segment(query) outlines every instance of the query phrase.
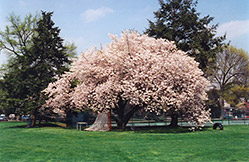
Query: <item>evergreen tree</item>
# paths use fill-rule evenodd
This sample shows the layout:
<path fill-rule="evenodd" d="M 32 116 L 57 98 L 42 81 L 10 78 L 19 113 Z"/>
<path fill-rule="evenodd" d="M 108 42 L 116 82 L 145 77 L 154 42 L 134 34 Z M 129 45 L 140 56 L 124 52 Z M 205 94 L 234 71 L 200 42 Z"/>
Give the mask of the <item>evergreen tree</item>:
<path fill-rule="evenodd" d="M 0 88 L 2 92 L 0 100 L 2 109 L 4 109 L 6 114 L 8 114 L 8 112 L 14 113 L 23 114 L 27 113 L 27 108 L 26 110 L 24 106 L 26 102 L 26 100 L 25 99 L 27 95 L 27 86 L 25 83 L 24 85 L 25 81 L 27 75 L 22 67 L 20 63 L 19 62 L 18 64 L 16 60 L 9 62 L 8 66 L 8 71 L 4 74 L 3 78 L 0 83 Z"/>
<path fill-rule="evenodd" d="M 47 85 L 55 80 L 55 76 L 60 75 L 65 71 L 69 69 L 67 65 L 71 62 L 67 53 L 66 54 L 66 49 L 63 45 L 63 39 L 59 35 L 61 30 L 57 27 L 54 27 L 54 23 L 51 19 L 53 12 L 42 12 L 42 19 L 37 23 L 36 34 L 32 39 L 33 45 L 31 48 L 28 56 L 25 56 L 24 61 L 21 62 L 24 63 L 25 74 L 26 72 L 27 74 L 25 81 L 28 88 L 27 97 L 31 103 L 33 102 L 37 104 L 32 105 L 32 113 L 34 117 L 35 121 L 37 110 L 42 103 L 40 96 L 40 92 L 47 87 Z"/>
<path fill-rule="evenodd" d="M 60 75 L 66 70 L 68 70 L 67 65 L 70 61 L 67 52 L 66 54 L 66 49 L 63 45 L 63 39 L 59 36 L 60 30 L 58 27 L 54 27 L 54 23 L 51 19 L 53 13 L 51 12 L 45 13 L 47 12 L 42 12 L 42 18 L 37 24 L 38 26 L 36 30 L 37 35 L 32 38 L 33 45 L 30 50 L 29 55 L 25 60 L 27 60 L 29 70 L 31 75 L 30 76 L 35 84 L 30 90 L 34 93 L 39 94 L 41 90 L 45 88 L 47 84 L 54 80 L 55 75 Z"/>
<path fill-rule="evenodd" d="M 75 46 L 73 45 L 66 47 L 63 46 L 63 39 L 59 35 L 61 30 L 57 27 L 54 27 L 54 23 L 51 18 L 53 13 L 51 12 L 42 12 L 42 17 L 37 23 L 36 27 L 32 31 L 32 37 L 29 43 L 29 48 L 25 48 L 26 51 L 11 58 L 6 66 L 6 69 L 3 74 L 3 80 L 1 81 L 0 88 L 5 96 L 2 96 L 1 99 L 5 99 L 5 106 L 8 106 L 11 111 L 18 112 L 27 113 L 31 113 L 35 122 L 37 111 L 43 103 L 43 99 L 40 92 L 47 87 L 48 83 L 55 81 L 55 76 L 60 76 L 64 71 L 68 70 L 69 65 L 71 61 L 70 59 L 74 54 Z M 17 111 L 16 108 L 20 109 Z"/>
<path fill-rule="evenodd" d="M 159 10 L 154 13 L 156 21 L 155 22 L 149 21 L 149 28 L 144 32 L 151 36 L 157 38 L 164 38 L 175 42 L 177 47 L 182 50 L 188 53 L 191 56 L 196 58 L 194 59 L 200 63 L 199 67 L 203 70 L 207 77 L 209 73 L 209 70 L 215 62 L 216 54 L 221 48 L 220 47 L 225 44 L 221 42 L 225 39 L 225 36 L 219 37 L 215 37 L 216 31 L 218 24 L 214 25 L 210 25 L 210 23 L 214 18 L 208 15 L 200 19 L 200 13 L 196 11 L 197 1 L 189 0 L 166 0 L 166 2 L 163 0 L 159 0 L 160 6 Z"/>

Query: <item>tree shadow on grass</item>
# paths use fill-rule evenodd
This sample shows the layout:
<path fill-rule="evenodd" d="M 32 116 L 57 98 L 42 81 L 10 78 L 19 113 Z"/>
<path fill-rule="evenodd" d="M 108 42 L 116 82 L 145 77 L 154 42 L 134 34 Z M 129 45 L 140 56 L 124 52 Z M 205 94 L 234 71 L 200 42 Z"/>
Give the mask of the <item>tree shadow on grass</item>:
<path fill-rule="evenodd" d="M 175 133 L 173 134 L 180 133 L 189 133 L 194 131 L 190 129 L 192 128 L 191 127 L 183 126 L 185 127 L 181 126 L 175 127 L 159 126 L 146 126 L 144 127 L 128 127 L 124 130 L 127 131 L 134 131 L 136 133 Z M 211 127 L 205 127 L 200 130 L 194 130 L 197 131 L 208 131 L 210 130 L 209 128 Z"/>
<path fill-rule="evenodd" d="M 50 127 L 55 127 L 64 128 L 64 127 L 57 124 L 50 123 L 46 123 L 38 124 L 33 127 L 28 127 L 28 124 L 27 123 L 23 123 L 23 125 L 19 125 L 10 127 L 4 127 L 7 128 L 14 129 L 19 128 L 23 128 L 27 129 L 31 128 L 35 128 Z"/>

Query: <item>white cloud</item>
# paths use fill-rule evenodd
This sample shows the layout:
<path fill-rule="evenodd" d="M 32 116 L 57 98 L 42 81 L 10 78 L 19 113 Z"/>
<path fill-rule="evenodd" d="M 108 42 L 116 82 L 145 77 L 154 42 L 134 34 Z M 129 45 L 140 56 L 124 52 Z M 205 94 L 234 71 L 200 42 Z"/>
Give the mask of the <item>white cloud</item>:
<path fill-rule="evenodd" d="M 113 9 L 105 7 L 100 7 L 102 8 L 94 9 L 89 9 L 85 11 L 85 12 L 81 14 L 81 16 L 87 23 L 95 21 L 102 17 L 103 17 L 109 13 L 113 13 L 114 11 Z"/>
<path fill-rule="evenodd" d="M 227 39 L 233 39 L 241 36 L 247 34 L 249 34 L 249 20 L 243 20 L 245 21 L 237 20 L 236 21 L 232 21 L 225 23 L 218 27 L 217 31 L 217 35 L 224 35 L 226 32 L 227 36 Z"/>

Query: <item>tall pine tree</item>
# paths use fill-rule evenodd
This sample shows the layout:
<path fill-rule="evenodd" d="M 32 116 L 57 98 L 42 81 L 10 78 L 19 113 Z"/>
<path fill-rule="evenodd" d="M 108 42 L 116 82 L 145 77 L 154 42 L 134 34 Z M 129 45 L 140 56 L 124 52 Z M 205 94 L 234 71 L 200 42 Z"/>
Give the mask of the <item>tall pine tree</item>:
<path fill-rule="evenodd" d="M 29 91 L 29 99 L 36 103 L 33 108 L 32 113 L 35 121 L 37 110 L 41 104 L 40 92 L 47 87 L 49 83 L 55 80 L 55 76 L 60 75 L 65 71 L 68 70 L 67 66 L 70 62 L 69 56 L 66 52 L 66 48 L 63 45 L 63 39 L 59 35 L 61 30 L 57 27 L 54 27 L 55 23 L 51 19 L 53 12 L 42 12 L 42 19 L 37 23 L 36 34 L 32 39 L 33 45 L 31 48 L 29 53 L 30 55 L 25 58 L 27 65 L 24 65 L 28 68 L 26 70 L 27 74 L 26 82 L 30 85 L 28 89 Z"/>
<path fill-rule="evenodd" d="M 59 35 L 61 30 L 57 27 L 54 27 L 54 23 L 51 19 L 53 13 L 51 12 L 45 13 L 47 12 L 42 12 L 42 18 L 37 24 L 36 32 L 36 36 L 33 37 L 32 42 L 33 40 L 33 45 L 29 53 L 30 55 L 26 58 L 30 72 L 30 77 L 35 79 L 32 79 L 36 86 L 33 86 L 31 91 L 36 94 L 39 94 L 41 90 L 45 88 L 47 84 L 54 80 L 54 77 L 63 73 L 67 68 L 67 64 L 70 63 L 69 57 L 67 53 L 66 54 L 66 49 L 63 45 L 63 39 Z"/>
<path fill-rule="evenodd" d="M 209 25 L 214 18 L 208 15 L 200 19 L 200 13 L 197 12 L 196 7 L 198 2 L 191 0 L 159 0 L 160 6 L 158 11 L 154 12 L 155 18 L 155 22 L 149 20 L 149 28 L 144 32 L 151 36 L 157 38 L 164 38 L 175 42 L 177 47 L 182 50 L 186 52 L 201 64 L 198 66 L 203 70 L 206 76 L 208 76 L 210 72 L 209 69 L 214 65 L 215 61 L 216 55 L 221 48 L 220 47 L 225 44 L 223 42 L 226 36 L 219 37 L 215 37 L 216 31 L 218 25 Z"/>
<path fill-rule="evenodd" d="M 60 32 L 59 28 L 54 26 L 55 24 L 51 18 L 54 12 L 42 12 L 42 18 L 37 22 L 37 26 L 34 30 L 34 33 L 31 40 L 30 46 L 23 55 L 18 55 L 18 57 L 13 57 L 11 61 L 9 62 L 8 67 L 9 71 L 5 72 L 2 82 L 1 80 L 1 87 L 7 94 L 8 101 L 12 107 L 16 107 L 20 108 L 23 113 L 28 113 L 32 114 L 33 120 L 35 122 L 37 115 L 37 111 L 43 103 L 43 99 L 40 92 L 47 87 L 49 83 L 55 80 L 55 76 L 60 76 L 63 72 L 68 70 L 68 66 L 71 62 L 70 59 L 71 55 L 67 53 L 68 49 L 63 46 L 63 39 L 59 36 Z M 33 121 L 33 126 L 35 123 Z"/>

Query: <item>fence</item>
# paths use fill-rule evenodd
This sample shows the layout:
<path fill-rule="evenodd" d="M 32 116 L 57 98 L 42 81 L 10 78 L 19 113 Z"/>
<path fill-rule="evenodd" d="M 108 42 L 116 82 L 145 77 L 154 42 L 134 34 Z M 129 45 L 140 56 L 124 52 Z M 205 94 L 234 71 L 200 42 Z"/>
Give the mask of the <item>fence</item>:
<path fill-rule="evenodd" d="M 212 120 L 214 124 L 215 123 L 222 123 L 224 125 L 249 125 L 249 119 L 247 118 L 241 118 L 237 119 L 226 119 L 222 120 L 216 119 Z"/>
<path fill-rule="evenodd" d="M 131 118 L 127 125 L 129 127 L 140 127 L 159 126 L 167 126 L 170 124 L 171 120 L 172 119 L 168 116 L 164 116 L 162 115 L 158 117 L 159 116 L 153 116 L 149 117 L 145 115 L 141 116 L 135 116 Z M 230 119 L 230 118 L 222 120 L 221 120 L 218 118 L 214 118 L 213 120 L 212 118 L 212 123 L 209 122 L 204 125 L 207 126 L 211 126 L 215 123 L 220 123 L 224 125 L 249 125 L 249 118 L 234 118 Z M 63 121 L 70 120 L 72 125 L 70 126 L 72 127 L 76 127 L 76 123 L 79 122 L 85 122 L 90 126 L 94 121 L 96 116 L 93 115 L 87 116 L 83 114 L 78 114 L 77 116 L 73 116 L 70 118 L 62 120 Z M 181 126 L 190 126 L 192 125 L 187 122 L 182 119 L 184 118 L 178 118 L 178 125 Z M 117 125 L 115 121 L 112 121 L 112 126 L 114 127 L 118 126 Z"/>
<path fill-rule="evenodd" d="M 132 120 L 132 119 L 128 122 L 127 126 L 132 126 L 136 127 L 145 126 L 166 126 L 170 124 L 170 118 L 168 118 L 163 121 L 158 122 L 154 120 Z M 213 124 L 209 122 L 204 125 L 206 126 L 211 126 L 215 123 L 220 123 L 224 125 L 249 125 L 249 119 L 247 118 L 242 118 L 238 119 L 226 119 L 222 120 L 218 119 L 212 119 Z M 178 125 L 181 126 L 192 126 L 189 123 L 181 119 L 178 119 Z M 115 121 L 114 123 L 113 121 L 112 124 L 115 128 L 116 124 Z"/>

